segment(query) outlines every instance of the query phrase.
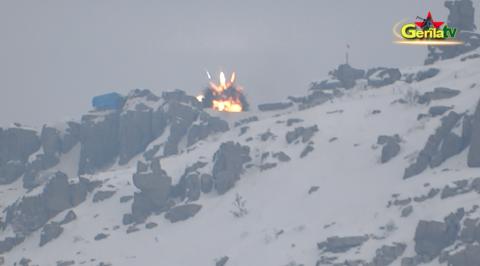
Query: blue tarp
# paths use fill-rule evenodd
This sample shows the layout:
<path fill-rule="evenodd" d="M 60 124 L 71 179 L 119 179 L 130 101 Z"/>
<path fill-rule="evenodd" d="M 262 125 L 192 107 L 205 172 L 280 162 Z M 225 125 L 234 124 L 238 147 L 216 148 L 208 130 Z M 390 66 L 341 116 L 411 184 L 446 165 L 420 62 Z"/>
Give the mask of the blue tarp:
<path fill-rule="evenodd" d="M 97 96 L 92 99 L 92 106 L 96 109 L 104 110 L 107 109 L 121 109 L 124 103 L 124 99 L 123 96 L 118 93 L 114 92 L 106 94 Z"/>

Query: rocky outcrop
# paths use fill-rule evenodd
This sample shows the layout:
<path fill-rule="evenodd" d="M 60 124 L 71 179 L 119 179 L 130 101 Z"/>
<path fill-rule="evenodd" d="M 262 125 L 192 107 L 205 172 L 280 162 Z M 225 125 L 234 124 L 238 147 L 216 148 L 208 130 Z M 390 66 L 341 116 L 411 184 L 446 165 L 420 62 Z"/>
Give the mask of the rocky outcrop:
<path fill-rule="evenodd" d="M 480 102 L 479 102 L 476 108 L 475 114 L 474 115 L 471 121 L 471 132 L 467 137 L 470 141 L 470 148 L 468 154 L 467 163 L 469 167 L 480 167 Z M 468 129 L 469 125 L 468 127 L 467 125 L 467 131 Z"/>
<path fill-rule="evenodd" d="M 480 46 L 480 34 L 473 32 L 476 28 L 474 21 L 475 10 L 471 0 L 450 0 L 445 2 L 445 7 L 449 8 L 448 26 L 456 28 L 458 30 L 456 38 L 464 42 L 464 45 L 448 46 L 428 46 L 428 56 L 424 64 L 431 64 L 439 60 L 449 59 L 474 50 Z"/>
<path fill-rule="evenodd" d="M 342 253 L 347 251 L 353 248 L 360 246 L 369 239 L 368 236 L 357 236 L 343 237 L 333 236 L 335 237 L 330 237 L 325 241 L 317 244 L 318 249 L 322 250 L 326 252 L 337 253 Z"/>
<path fill-rule="evenodd" d="M 292 105 L 293 107 L 293 103 L 289 102 L 279 102 L 275 103 L 267 103 L 258 105 L 258 109 L 261 111 L 274 111 L 283 110 L 291 107 Z"/>
<path fill-rule="evenodd" d="M 319 126 L 316 125 L 309 127 L 298 127 L 296 128 L 292 131 L 287 132 L 286 136 L 285 137 L 288 144 L 290 144 L 300 138 L 303 143 L 307 143 L 313 136 L 317 131 L 318 133 L 318 127 Z"/>
<path fill-rule="evenodd" d="M 182 205 L 171 208 L 165 215 L 166 219 L 173 223 L 186 220 L 194 216 L 199 212 L 202 207 L 201 205 L 197 204 L 185 204 L 187 205 Z"/>
<path fill-rule="evenodd" d="M 93 201 L 95 203 L 103 201 L 113 196 L 116 192 L 117 191 L 97 191 L 93 196 L 92 202 Z"/>
<path fill-rule="evenodd" d="M 132 207 L 132 217 L 133 221 L 140 222 L 144 221 L 151 213 L 165 211 L 168 207 L 168 200 L 172 186 L 172 180 L 161 167 L 159 159 L 157 158 L 150 163 L 148 169 L 142 169 L 142 167 L 137 167 L 137 171 L 133 176 L 133 183 L 141 192 L 135 192 Z"/>
<path fill-rule="evenodd" d="M 356 69 L 352 67 L 348 64 L 340 64 L 337 69 L 336 69 L 329 73 L 340 82 L 342 87 L 348 89 L 352 88 L 356 85 L 356 80 L 363 78 L 365 75 L 365 71 L 360 69 Z"/>
<path fill-rule="evenodd" d="M 40 148 L 41 144 L 40 138 L 34 130 L 18 127 L 4 129 L 0 128 L 0 184 L 8 184 L 13 182 L 23 174 L 25 170 L 25 164 L 27 163 L 29 156 L 35 152 Z"/>
<path fill-rule="evenodd" d="M 42 192 L 37 195 L 23 198 L 7 208 L 5 224 L 11 226 L 17 237 L 22 238 L 37 230 L 46 224 L 48 220 L 64 210 L 75 206 L 84 201 L 88 192 L 93 188 L 87 179 L 82 178 L 76 183 L 70 183 L 66 175 L 58 171 L 53 178 L 46 184 Z M 52 226 L 45 227 L 45 232 L 51 235 L 59 230 L 49 230 L 57 228 L 52 223 Z"/>
<path fill-rule="evenodd" d="M 425 170 L 429 166 L 433 168 L 438 166 L 451 157 L 461 152 L 466 146 L 462 138 L 451 131 L 460 120 L 461 116 L 455 112 L 452 111 L 446 116 L 441 119 L 442 123 L 440 127 L 436 129 L 435 133 L 429 137 L 426 144 L 419 154 L 415 162 L 405 169 L 404 178 L 408 178 L 419 174 Z"/>
<path fill-rule="evenodd" d="M 435 100 L 439 100 L 451 98 L 456 96 L 461 93 L 459 92 L 461 91 L 452 89 L 443 87 L 438 87 L 433 90 L 434 91 L 424 93 L 424 94 L 419 96 L 418 101 L 418 103 L 423 104 L 427 104 Z"/>
<path fill-rule="evenodd" d="M 106 167 L 114 162 L 119 153 L 118 122 L 119 124 L 119 113 L 115 111 L 111 111 L 107 112 L 93 113 L 83 116 L 80 131 L 80 136 L 82 145 L 81 148 L 79 168 L 79 174 L 92 174 L 97 170 Z"/>
<path fill-rule="evenodd" d="M 402 75 L 398 68 L 391 68 L 379 67 L 377 68 L 369 69 L 366 74 L 367 81 L 368 83 L 367 84 L 372 87 L 377 88 L 389 85 L 401 79 Z"/>
<path fill-rule="evenodd" d="M 447 260 L 448 260 L 448 265 L 455 266 L 465 266 L 480 265 L 480 246 L 478 245 L 467 245 L 466 248 L 461 251 L 460 251 L 453 255 L 450 255 Z"/>
<path fill-rule="evenodd" d="M 248 146 L 243 146 L 238 143 L 234 143 L 233 141 L 229 141 L 231 142 L 222 143 L 219 148 L 215 153 L 213 158 L 214 164 L 212 174 L 214 181 L 214 186 L 216 190 L 219 194 L 223 194 L 233 187 L 237 180 L 239 180 L 240 176 L 243 172 L 243 165 L 247 162 L 251 160 L 250 155 L 249 157 L 250 149 Z"/>
<path fill-rule="evenodd" d="M 421 70 L 415 73 L 408 73 L 404 75 L 404 78 L 405 82 L 409 83 L 416 82 L 421 82 L 421 81 L 435 77 L 436 75 L 440 73 L 440 69 L 434 68 L 429 68 L 425 70 Z"/>
<path fill-rule="evenodd" d="M 394 262 L 398 258 L 403 255 L 406 249 L 406 245 L 402 243 L 394 243 L 393 245 L 389 246 L 390 245 L 385 245 L 380 248 L 376 250 L 376 254 L 371 263 L 367 264 L 367 266 L 387 266 Z"/>
<path fill-rule="evenodd" d="M 402 141 L 398 135 L 390 136 L 380 135 L 377 140 L 377 144 L 382 145 L 383 145 L 381 157 L 381 163 L 386 163 L 395 157 L 399 154 L 401 148 L 399 143 Z"/>
<path fill-rule="evenodd" d="M 456 213 L 453 213 L 445 218 L 444 222 L 432 221 L 427 221 L 421 220 L 417 226 L 414 239 L 415 241 L 415 250 L 418 255 L 422 257 L 424 261 L 430 261 L 439 255 L 443 249 L 453 244 L 457 238 L 460 228 L 460 221 L 464 215 L 463 209 L 459 209 Z"/>
<path fill-rule="evenodd" d="M 63 230 L 62 226 L 58 223 L 57 222 L 53 222 L 46 224 L 43 228 L 40 237 L 40 241 L 39 246 L 41 247 L 48 243 L 49 242 L 59 237 L 63 231 Z"/>
<path fill-rule="evenodd" d="M 201 112 L 199 115 L 198 120 L 193 124 L 189 130 L 187 137 L 187 146 L 190 146 L 199 141 L 204 139 L 213 134 L 227 131 L 229 128 L 228 123 L 220 118 L 211 116 L 205 112 Z"/>

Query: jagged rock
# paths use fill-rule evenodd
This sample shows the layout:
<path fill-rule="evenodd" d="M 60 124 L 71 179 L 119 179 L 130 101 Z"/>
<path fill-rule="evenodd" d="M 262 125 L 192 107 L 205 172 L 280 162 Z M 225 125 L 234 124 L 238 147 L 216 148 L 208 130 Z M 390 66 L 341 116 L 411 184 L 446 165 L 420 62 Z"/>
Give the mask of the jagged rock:
<path fill-rule="evenodd" d="M 303 158 L 308 155 L 308 154 L 314 150 L 314 148 L 313 143 L 310 142 L 302 151 L 300 155 L 300 158 Z"/>
<path fill-rule="evenodd" d="M 229 259 L 229 257 L 228 256 L 224 256 L 217 260 L 215 266 L 225 266 Z"/>
<path fill-rule="evenodd" d="M 349 89 L 354 87 L 356 83 L 356 80 L 363 78 L 365 75 L 365 71 L 360 69 L 356 69 L 352 67 L 348 64 L 341 64 L 338 68 L 330 73 L 330 74 L 338 80 L 339 80 L 343 88 Z"/>
<path fill-rule="evenodd" d="M 401 79 L 402 74 L 401 73 L 398 68 L 390 68 L 381 67 L 377 68 L 369 69 L 366 74 L 368 85 L 377 88 L 389 85 Z"/>
<path fill-rule="evenodd" d="M 213 178 L 211 175 L 207 174 L 202 174 L 201 177 L 201 191 L 204 193 L 210 193 L 213 188 L 214 182 Z"/>
<path fill-rule="evenodd" d="M 460 209 L 457 213 L 453 213 L 445 218 L 445 222 L 431 221 L 427 221 L 421 220 L 418 224 L 416 230 L 414 239 L 415 241 L 415 250 L 417 254 L 430 260 L 438 256 L 443 249 L 453 244 L 457 238 L 460 227 L 459 223 L 464 214 Z"/>
<path fill-rule="evenodd" d="M 399 144 L 401 140 L 399 136 L 398 135 L 390 136 L 380 135 L 377 140 L 377 144 L 383 145 L 381 157 L 381 163 L 386 163 L 399 154 L 401 148 Z"/>
<path fill-rule="evenodd" d="M 238 143 L 235 143 L 232 141 L 221 144 L 219 148 L 215 153 L 213 158 L 214 164 L 212 174 L 214 181 L 214 185 L 216 190 L 219 194 L 223 194 L 233 187 L 236 182 L 240 177 L 243 171 L 243 165 L 251 160 L 250 155 L 249 157 L 250 149 L 248 146 L 243 146 Z"/>
<path fill-rule="evenodd" d="M 480 39 L 479 41 L 480 34 L 473 32 L 476 28 L 474 22 L 474 17 L 475 11 L 471 0 L 455 0 L 451 1 L 445 1 L 445 7 L 449 8 L 448 25 L 451 27 L 457 28 L 458 32 L 456 38 L 464 42 L 464 45 L 448 47 L 428 46 L 429 54 L 424 64 L 431 64 L 439 60 L 449 59 L 476 49 L 480 46 Z"/>
<path fill-rule="evenodd" d="M 0 129 L 0 184 L 9 184 L 18 179 L 25 171 L 25 164 L 28 160 L 28 157 L 39 149 L 41 145 L 40 139 L 35 131 L 17 127 L 16 128 Z"/>
<path fill-rule="evenodd" d="M 456 136 L 452 136 L 450 133 L 462 116 L 453 111 L 441 119 L 442 123 L 440 127 L 436 129 L 435 133 L 428 138 L 428 140 L 423 149 L 419 154 L 416 161 L 405 170 L 404 179 L 417 175 L 424 171 L 428 166 L 435 167 L 439 165 L 452 156 L 458 153 L 458 139 Z M 440 148 L 445 141 L 448 142 L 445 148 Z"/>
<path fill-rule="evenodd" d="M 455 254 L 448 257 L 448 265 L 455 266 L 467 266 L 480 265 L 480 246 L 478 245 L 467 245 L 467 247 L 463 250 Z"/>
<path fill-rule="evenodd" d="M 24 239 L 25 238 L 16 236 L 17 237 L 8 237 L 3 240 L 0 241 L 0 254 L 4 254 L 10 251 L 11 250 L 16 246 L 24 241 Z"/>
<path fill-rule="evenodd" d="M 229 130 L 228 123 L 220 118 L 211 116 L 206 113 L 202 112 L 199 116 L 200 123 L 195 123 L 191 127 L 188 133 L 187 138 L 187 146 L 191 146 L 198 141 L 207 138 L 209 135 Z"/>
<path fill-rule="evenodd" d="M 325 241 L 317 244 L 317 247 L 321 250 L 323 250 L 327 252 L 338 253 L 343 253 L 353 248 L 360 246 L 369 239 L 368 236 L 359 236 L 343 237 L 333 236 L 335 237 L 330 237 Z"/>
<path fill-rule="evenodd" d="M 187 205 L 182 205 L 174 207 L 168 211 L 165 215 L 166 219 L 173 223 L 186 220 L 194 216 L 199 212 L 202 207 L 201 205 L 197 204 L 185 204 Z"/>
<path fill-rule="evenodd" d="M 84 116 L 83 115 L 80 130 L 81 147 L 79 169 L 79 174 L 92 174 L 97 170 L 107 166 L 113 162 L 119 153 L 119 138 L 118 136 L 119 112 L 111 112 L 105 113 L 101 113 L 92 113 Z"/>
<path fill-rule="evenodd" d="M 150 229 L 154 228 L 158 226 L 158 224 L 153 222 L 150 222 L 146 224 L 145 227 L 146 229 Z"/>
<path fill-rule="evenodd" d="M 9 184 L 13 182 L 23 175 L 25 171 L 25 164 L 20 161 L 8 161 L 3 165 L 2 166 L 0 162 L 0 184 Z"/>
<path fill-rule="evenodd" d="M 413 208 L 410 204 L 410 206 L 408 206 L 403 209 L 402 209 L 401 213 L 401 217 L 406 217 L 411 216 L 409 215 L 413 212 Z"/>
<path fill-rule="evenodd" d="M 430 68 L 426 70 L 422 70 L 416 73 L 412 73 L 408 74 L 405 75 L 405 80 L 407 83 L 411 83 L 414 81 L 418 82 L 431 78 L 435 77 L 440 71 L 439 69 L 435 68 Z"/>
<path fill-rule="evenodd" d="M 405 244 L 401 243 L 395 243 L 391 246 L 385 245 L 380 248 L 376 250 L 376 254 L 372 262 L 367 265 L 368 266 L 387 266 L 394 262 L 395 260 L 401 256 L 402 256 L 405 251 L 407 246 Z"/>
<path fill-rule="evenodd" d="M 94 195 L 92 200 L 94 203 L 98 202 L 103 201 L 113 196 L 116 192 L 117 191 L 97 191 Z"/>
<path fill-rule="evenodd" d="M 289 127 L 294 124 L 303 122 L 305 120 L 301 119 L 295 118 L 292 118 L 288 119 L 286 123 L 288 127 Z"/>
<path fill-rule="evenodd" d="M 451 187 L 447 184 L 442 190 L 441 195 L 441 199 L 445 199 L 451 197 L 452 197 L 470 192 L 472 189 L 469 185 L 469 184 L 468 180 L 460 180 L 455 182 L 455 187 Z"/>
<path fill-rule="evenodd" d="M 309 141 L 318 130 L 318 125 L 313 125 L 315 126 L 307 127 L 308 128 L 302 127 L 298 127 L 296 128 L 292 131 L 287 132 L 286 136 L 286 140 L 289 145 L 299 138 L 301 138 L 303 143 L 305 143 Z"/>
<path fill-rule="evenodd" d="M 144 151 L 147 146 L 154 138 L 152 128 L 153 114 L 153 110 L 141 104 L 145 107 L 134 110 L 125 110 L 119 117 L 118 129 L 119 145 L 119 164 L 121 165 L 125 164 L 136 155 Z"/>
<path fill-rule="evenodd" d="M 273 168 L 277 166 L 277 163 L 267 163 L 260 165 L 260 169 L 261 171 L 265 171 Z"/>
<path fill-rule="evenodd" d="M 294 104 L 291 102 L 279 102 L 275 103 L 267 103 L 258 105 L 258 109 L 261 111 L 272 111 L 283 110 L 291 107 Z"/>
<path fill-rule="evenodd" d="M 60 225 L 68 224 L 69 223 L 77 218 L 77 216 L 73 210 L 71 210 L 65 215 L 64 219 L 60 222 Z"/>
<path fill-rule="evenodd" d="M 62 153 L 67 153 L 80 142 L 80 131 L 81 125 L 76 122 L 70 121 L 68 122 L 67 123 L 67 127 L 63 133 L 62 143 L 61 147 L 62 151 Z"/>
<path fill-rule="evenodd" d="M 463 223 L 463 228 L 460 234 L 460 238 L 463 242 L 468 243 L 470 244 L 476 242 L 474 241 L 479 241 L 480 243 L 480 224 L 478 224 L 479 219 L 476 219 L 466 218 Z"/>
<path fill-rule="evenodd" d="M 98 234 L 94 237 L 95 242 L 96 241 L 97 241 L 105 239 L 110 235 L 104 233 L 100 233 Z"/>
<path fill-rule="evenodd" d="M 418 99 L 418 103 L 423 104 L 427 104 L 431 102 L 431 101 L 445 99 L 451 98 L 456 96 L 461 93 L 460 92 L 459 90 L 456 90 L 443 87 L 437 87 L 431 92 L 427 92 L 422 95 L 420 95 Z"/>
<path fill-rule="evenodd" d="M 291 158 L 285 153 L 281 151 L 281 152 L 274 153 L 272 156 L 275 158 L 276 158 L 281 162 L 287 162 L 291 160 Z"/>
<path fill-rule="evenodd" d="M 43 226 L 49 219 L 64 210 L 75 206 L 84 201 L 88 192 L 90 182 L 86 179 L 80 178 L 79 182 L 72 184 L 68 183 L 68 176 L 58 171 L 53 178 L 47 184 L 41 194 L 29 197 L 23 197 L 21 201 L 15 203 L 8 208 L 6 222 L 7 224 L 11 224 L 15 232 L 21 235 L 27 235 Z"/>
<path fill-rule="evenodd" d="M 430 116 L 434 117 L 443 115 L 443 114 L 452 109 L 452 107 L 446 106 L 433 106 L 431 107 L 430 107 L 428 112 L 430 115 Z"/>
<path fill-rule="evenodd" d="M 144 151 L 143 157 L 144 157 L 146 161 L 150 161 L 154 159 L 155 157 L 155 156 L 160 149 L 160 145 L 154 145 L 153 147 L 149 149 L 145 152 Z"/>
<path fill-rule="evenodd" d="M 125 196 L 121 196 L 120 199 L 120 203 L 124 203 L 128 202 L 133 199 L 133 196 L 129 195 Z"/>
<path fill-rule="evenodd" d="M 39 176 L 39 173 L 44 170 L 46 170 L 58 164 L 59 162 L 59 157 L 55 155 L 37 154 L 32 162 L 26 164 L 25 172 L 23 178 L 23 187 L 27 189 L 31 189 L 41 184 L 43 179 L 47 179 L 46 176 Z"/>
<path fill-rule="evenodd" d="M 479 102 L 476 108 L 475 114 L 474 115 L 471 121 L 471 132 L 469 136 L 470 138 L 471 136 L 470 144 L 470 148 L 468 154 L 467 163 L 469 167 L 480 167 L 480 102 Z"/>
<path fill-rule="evenodd" d="M 55 128 L 46 126 L 45 125 L 42 129 L 40 137 L 43 150 L 43 154 L 50 155 L 54 156 L 62 152 L 62 141 L 59 130 Z"/>
<path fill-rule="evenodd" d="M 168 197 L 170 193 L 172 185 L 172 180 L 161 167 L 158 158 L 151 162 L 150 166 L 151 172 L 141 173 L 135 173 L 133 176 L 133 182 L 136 187 L 142 191 L 139 193 L 135 193 L 132 205 L 132 213 L 134 221 L 142 221 L 154 211 L 160 211 L 167 207 L 168 203 Z"/>
<path fill-rule="evenodd" d="M 254 122 L 259 121 L 258 117 L 256 116 L 250 116 L 252 117 L 248 117 L 240 120 L 236 122 L 235 121 L 234 127 L 238 127 L 246 124 Z"/>
<path fill-rule="evenodd" d="M 32 263 L 31 259 L 26 258 L 22 258 L 19 262 L 19 265 L 22 266 L 30 266 L 31 261 Z"/>
<path fill-rule="evenodd" d="M 449 10 L 448 21 L 448 26 L 453 27 L 460 29 L 462 31 L 474 31 L 476 28 L 474 21 L 475 10 L 474 9 L 473 4 L 471 0 L 454 0 L 452 1 L 445 1 L 445 5 Z"/>
<path fill-rule="evenodd" d="M 178 145 L 181 140 L 187 133 L 189 128 L 192 124 L 197 119 L 199 112 L 191 107 L 177 102 L 172 102 L 169 106 L 167 113 L 169 117 L 171 123 L 170 128 L 170 134 L 165 144 L 164 151 L 165 156 L 173 155 L 178 153 Z"/>
<path fill-rule="evenodd" d="M 426 195 L 422 195 L 418 197 L 414 197 L 414 201 L 417 202 L 423 202 L 436 196 L 440 191 L 440 189 L 434 188 L 432 188 Z"/>
<path fill-rule="evenodd" d="M 54 239 L 58 238 L 63 231 L 61 224 L 56 222 L 52 222 L 47 224 L 43 227 L 40 237 L 40 244 L 39 242 L 40 247 L 44 246 L 47 243 Z"/>

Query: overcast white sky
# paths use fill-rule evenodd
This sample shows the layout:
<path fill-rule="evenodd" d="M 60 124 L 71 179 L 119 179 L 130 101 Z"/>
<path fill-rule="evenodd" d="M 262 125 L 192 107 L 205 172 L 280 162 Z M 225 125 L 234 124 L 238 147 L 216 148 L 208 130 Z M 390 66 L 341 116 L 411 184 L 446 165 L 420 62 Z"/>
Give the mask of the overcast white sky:
<path fill-rule="evenodd" d="M 426 47 L 399 46 L 392 43 L 392 26 L 404 17 L 414 20 L 417 15 L 423 16 L 431 9 L 434 18 L 446 19 L 447 11 L 440 0 L 331 0 L 327 1 L 315 0 L 235 0 L 193 0 L 189 1 L 133 0 L 0 0 L 0 125 L 6 126 L 13 121 L 36 126 L 70 117 L 77 118 L 89 110 L 92 96 L 111 91 L 125 93 L 134 88 L 148 88 L 159 94 L 164 90 L 179 88 L 196 95 L 206 83 L 205 68 L 212 72 L 237 70 L 238 81 L 245 89 L 251 102 L 258 103 L 283 99 L 288 95 L 303 95 L 310 82 L 325 77 L 328 71 L 344 61 L 346 42 L 351 44 L 351 64 L 356 67 L 391 66 L 404 66 L 421 64 L 426 54 Z"/>

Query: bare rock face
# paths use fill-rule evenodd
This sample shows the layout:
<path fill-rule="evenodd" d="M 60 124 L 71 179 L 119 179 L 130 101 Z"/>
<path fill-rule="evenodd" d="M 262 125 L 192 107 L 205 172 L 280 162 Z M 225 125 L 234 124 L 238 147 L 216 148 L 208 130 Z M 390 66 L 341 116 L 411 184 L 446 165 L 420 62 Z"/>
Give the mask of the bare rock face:
<path fill-rule="evenodd" d="M 341 64 L 343 65 L 339 65 L 338 69 L 335 70 L 331 72 L 331 75 L 340 81 L 341 84 L 343 88 L 349 89 L 354 87 L 356 83 L 356 80 L 363 78 L 365 75 L 365 71 L 360 69 L 356 69 L 352 67 L 348 64 Z"/>
<path fill-rule="evenodd" d="M 429 137 L 424 147 L 420 152 L 415 162 L 405 169 L 404 179 L 417 175 L 424 171 L 429 166 L 433 168 L 440 165 L 449 158 L 461 152 L 466 146 L 464 139 L 451 131 L 460 120 L 462 116 L 453 111 L 446 116 L 442 118 L 442 123 L 440 127 L 436 129 L 435 133 Z"/>
<path fill-rule="evenodd" d="M 54 222 L 53 222 L 46 224 L 43 228 L 40 237 L 40 247 L 43 246 L 49 242 L 59 237 L 63 231 L 63 230 L 62 226 L 58 223 Z"/>
<path fill-rule="evenodd" d="M 15 233 L 18 239 L 22 239 L 42 227 L 53 217 L 66 209 L 72 208 L 85 200 L 87 194 L 91 189 L 90 182 L 86 179 L 82 178 L 76 183 L 69 183 L 66 175 L 58 171 L 53 178 L 46 184 L 42 192 L 38 195 L 25 197 L 11 205 L 6 210 L 6 217 L 5 221 L 6 225 L 10 225 Z M 47 233 L 41 244 L 47 243 L 46 239 L 50 239 L 50 236 L 54 236 L 60 231 L 57 225 L 52 224 L 51 226 L 47 226 L 44 231 Z M 17 244 L 22 241 L 16 241 Z"/>
<path fill-rule="evenodd" d="M 285 137 L 288 144 L 292 143 L 298 139 L 302 139 L 300 140 L 304 143 L 307 143 L 313 136 L 317 131 L 318 133 L 318 127 L 319 126 L 316 125 L 309 127 L 298 127 L 296 128 L 292 131 L 287 132 L 286 136 Z"/>
<path fill-rule="evenodd" d="M 132 204 L 132 215 L 133 221 L 141 222 L 145 220 L 151 213 L 165 210 L 168 206 L 168 200 L 172 187 L 172 180 L 161 167 L 159 159 L 157 158 L 152 161 L 147 170 L 143 169 L 142 167 L 138 167 L 137 172 L 133 176 L 133 184 L 141 191 L 134 194 L 134 200 Z"/>
<path fill-rule="evenodd" d="M 97 170 L 106 167 L 114 162 L 119 153 L 119 140 L 118 133 L 119 113 L 115 111 L 105 113 L 100 113 L 90 114 L 83 116 L 80 131 L 80 136 L 82 145 L 81 149 L 79 169 L 79 174 L 92 174 Z"/>
<path fill-rule="evenodd" d="M 453 0 L 445 2 L 445 6 L 449 9 L 448 21 L 448 25 L 459 29 L 463 31 L 472 31 L 476 29 L 474 21 L 475 17 L 475 11 L 471 0 Z"/>
<path fill-rule="evenodd" d="M 473 117 L 472 122 L 472 127 L 470 137 L 470 150 L 469 148 L 467 163 L 469 167 L 480 167 L 480 101 L 477 106 L 476 111 Z"/>
<path fill-rule="evenodd" d="M 415 249 L 416 253 L 427 261 L 430 261 L 439 255 L 443 249 L 453 244 L 457 238 L 460 228 L 459 222 L 464 217 L 464 211 L 460 209 L 446 217 L 444 222 L 434 221 L 427 221 L 421 220 L 417 226 L 414 239 L 415 241 Z"/>
<path fill-rule="evenodd" d="M 0 184 L 8 184 L 13 182 L 23 174 L 25 170 L 25 165 L 28 159 L 28 157 L 39 149 L 41 145 L 40 139 L 35 131 L 18 127 L 5 129 L 0 128 Z"/>
<path fill-rule="evenodd" d="M 219 194 L 223 194 L 233 187 L 236 182 L 240 177 L 243 171 L 243 165 L 247 162 L 251 160 L 250 155 L 249 157 L 250 149 L 248 146 L 242 146 L 241 144 L 230 141 L 231 142 L 222 143 L 219 148 L 214 155 L 213 159 L 214 163 L 212 174 L 214 181 L 214 185 L 216 190 Z"/>
<path fill-rule="evenodd" d="M 480 265 L 480 246 L 478 245 L 470 245 L 469 243 L 465 249 L 453 255 L 450 255 L 447 260 L 448 260 L 448 265 L 455 266 L 463 266 Z"/>
<path fill-rule="evenodd" d="M 450 0 L 445 2 L 445 7 L 449 8 L 448 25 L 450 27 L 454 27 L 458 30 L 456 38 L 464 42 L 464 45 L 459 45 L 447 47 L 448 46 L 428 46 L 428 56 L 424 64 L 431 64 L 439 60 L 449 59 L 474 50 L 480 46 L 480 34 L 473 32 L 476 28 L 474 20 L 475 14 L 475 10 L 471 0 Z"/>

